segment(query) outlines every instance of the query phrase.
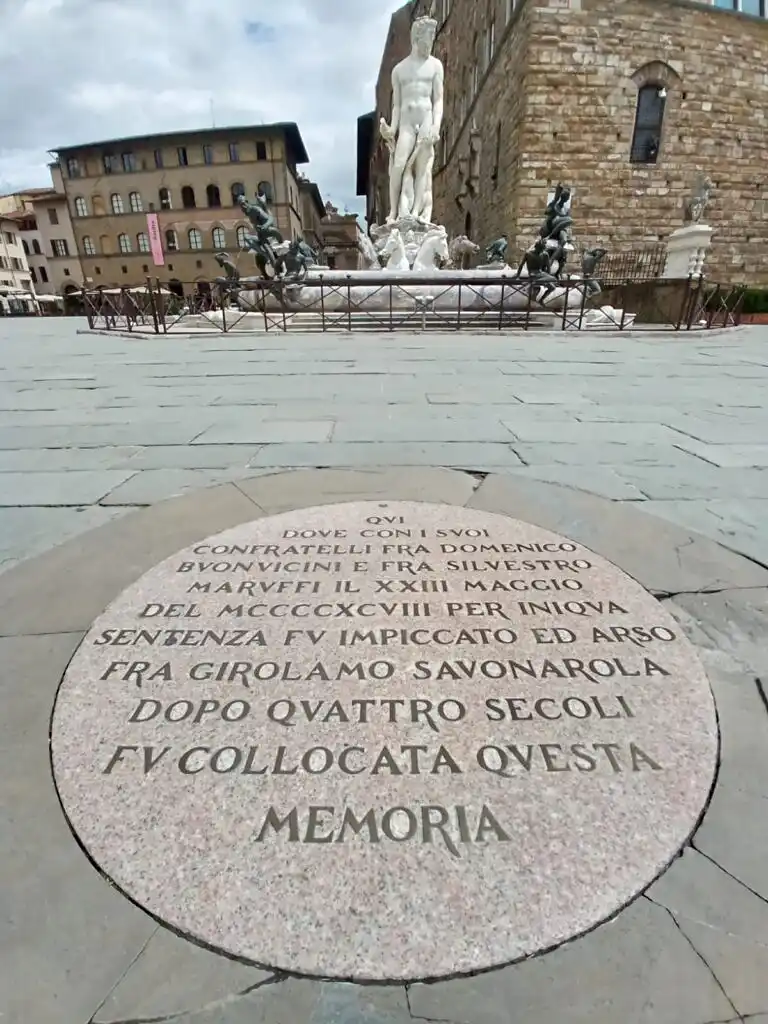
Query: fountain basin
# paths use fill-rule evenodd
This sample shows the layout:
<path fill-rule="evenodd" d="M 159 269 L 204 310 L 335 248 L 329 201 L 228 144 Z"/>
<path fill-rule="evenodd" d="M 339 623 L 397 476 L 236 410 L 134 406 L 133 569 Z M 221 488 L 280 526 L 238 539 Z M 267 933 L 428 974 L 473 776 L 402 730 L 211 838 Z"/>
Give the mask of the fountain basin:
<path fill-rule="evenodd" d="M 583 285 L 571 278 L 567 286 L 556 286 L 546 295 L 544 285 L 531 286 L 525 270 L 519 275 L 502 264 L 499 269 L 391 272 L 384 270 L 338 271 L 310 269 L 301 283 L 280 285 L 271 290 L 258 288 L 240 291 L 237 302 L 245 310 L 261 310 L 265 300 L 267 309 L 311 312 L 374 311 L 418 311 L 429 309 L 449 311 L 522 310 L 554 311 L 580 308 L 583 302 Z"/>

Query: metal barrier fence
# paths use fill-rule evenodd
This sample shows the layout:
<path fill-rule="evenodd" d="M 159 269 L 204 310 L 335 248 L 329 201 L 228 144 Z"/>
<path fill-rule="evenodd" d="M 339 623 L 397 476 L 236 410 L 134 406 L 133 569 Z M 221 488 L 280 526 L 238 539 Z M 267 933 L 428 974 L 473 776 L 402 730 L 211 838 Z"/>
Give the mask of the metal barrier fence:
<path fill-rule="evenodd" d="M 602 284 L 619 284 L 628 280 L 638 281 L 660 279 L 664 269 L 667 253 L 666 243 L 659 243 L 648 247 L 608 254 L 599 263 L 596 275 Z"/>
<path fill-rule="evenodd" d="M 639 278 L 608 283 L 598 295 L 586 296 L 581 278 L 565 278 L 558 284 L 563 302 L 554 310 L 537 300 L 543 286 L 521 279 L 493 274 L 467 281 L 466 277 L 449 271 L 395 277 L 375 271 L 329 280 L 321 276 L 304 287 L 311 292 L 311 308 L 300 307 L 296 285 L 264 280 L 201 293 L 190 283 L 188 296 L 178 296 L 149 278 L 144 288 L 97 290 L 83 295 L 90 329 L 145 334 L 192 334 L 254 331 L 305 332 L 350 331 L 354 332 L 506 330 L 705 330 L 739 325 L 745 288 L 712 284 L 702 277 L 675 280 Z M 238 295 L 249 308 L 236 305 Z M 365 288 L 365 299 L 359 298 L 359 288 Z"/>

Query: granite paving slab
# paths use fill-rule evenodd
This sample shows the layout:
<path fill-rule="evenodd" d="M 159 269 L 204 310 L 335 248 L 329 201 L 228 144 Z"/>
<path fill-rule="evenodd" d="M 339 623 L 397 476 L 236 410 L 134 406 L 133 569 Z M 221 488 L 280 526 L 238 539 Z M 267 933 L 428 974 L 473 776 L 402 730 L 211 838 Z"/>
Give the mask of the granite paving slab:
<path fill-rule="evenodd" d="M 310 442 L 329 442 L 334 426 L 334 420 L 265 420 L 261 422 L 249 418 L 247 422 L 220 422 L 204 430 L 195 437 L 193 444 L 209 445 L 214 444 L 252 444 Z"/>
<path fill-rule="evenodd" d="M 124 425 L 126 419 L 124 409 L 87 406 L 81 404 L 70 408 L 60 407 L 54 410 L 25 411 L 23 415 L 24 424 L 35 427 L 68 427 L 79 428 L 120 426 Z M 136 401 L 134 405 L 134 420 L 161 423 L 177 423 L 180 417 L 179 408 L 163 408 L 155 404 L 147 405 L 145 401 Z M 18 410 L 0 411 L 0 430 L 18 425 L 20 417 Z"/>
<path fill-rule="evenodd" d="M 655 594 L 673 594 L 686 591 L 696 592 L 768 585 L 768 570 L 737 555 L 728 553 L 719 545 L 692 531 L 683 533 L 679 528 L 644 513 L 634 504 L 608 502 L 583 492 L 565 489 L 556 485 L 491 475 L 481 483 L 470 502 L 469 506 L 497 511 L 544 526 L 578 540 L 616 563 Z"/>
<path fill-rule="evenodd" d="M 445 1021 L 455 1024 L 506 1024 L 533 1021 L 551 1024 L 616 1024 L 621 1021 L 655 1024 L 706 1024 L 738 1018 L 735 1007 L 667 911 L 642 898 L 616 918 L 580 940 L 544 956 L 488 974 L 431 985 L 416 984 L 409 987 L 409 1009 L 416 1020 Z"/>
<path fill-rule="evenodd" d="M 695 456 L 683 451 L 675 445 L 660 443 L 627 443 L 609 440 L 592 443 L 574 442 L 564 426 L 561 440 L 554 442 L 530 443 L 515 440 L 514 449 L 525 463 L 531 465 L 560 463 L 570 466 L 608 466 L 620 475 L 627 466 L 640 465 L 668 467 L 684 466 L 698 461 Z"/>
<path fill-rule="evenodd" d="M 341 444 L 347 442 L 370 442 L 385 443 L 389 441 L 401 441 L 410 444 L 417 442 L 464 442 L 471 443 L 512 441 L 515 436 L 513 429 L 492 415 L 485 417 L 449 416 L 433 410 L 431 414 L 418 417 L 397 415 L 390 413 L 377 417 L 370 413 L 350 421 L 338 423 L 333 433 L 334 442 Z"/>
<path fill-rule="evenodd" d="M 644 502 L 643 507 L 649 514 L 656 515 L 696 530 L 710 537 L 717 542 L 753 560 L 760 565 L 768 564 L 768 501 L 764 499 L 725 500 L 712 498 L 703 498 L 696 500 L 665 500 Z"/>
<path fill-rule="evenodd" d="M 643 501 L 645 495 L 634 484 L 623 478 L 608 466 L 594 465 L 581 466 L 560 463 L 552 465 L 532 465 L 508 470 L 508 476 L 525 477 L 551 483 L 572 487 L 607 499 L 627 501 Z"/>
<path fill-rule="evenodd" d="M 733 418 L 726 421 L 721 418 L 715 421 L 701 417 L 686 417 L 681 415 L 676 421 L 675 428 L 678 432 L 696 440 L 710 444 L 725 444 L 746 445 L 759 440 L 762 432 L 751 423 L 740 423 Z"/>
<path fill-rule="evenodd" d="M 133 506 L 148 505 L 195 490 L 199 490 L 221 482 L 236 480 L 240 476 L 248 476 L 251 472 L 244 464 L 239 471 L 235 468 L 217 469 L 146 469 L 132 472 L 126 480 L 110 490 L 102 499 L 102 506 Z"/>
<path fill-rule="evenodd" d="M 681 436 L 672 428 L 656 423 L 608 423 L 580 421 L 568 427 L 567 438 L 572 443 L 608 442 L 612 443 L 647 444 L 660 444 L 673 445 L 677 443 Z M 527 424 L 510 424 L 510 428 L 521 442 L 544 442 L 555 443 L 564 441 L 564 430 L 558 423 L 538 422 L 531 421 Z"/>
<path fill-rule="evenodd" d="M 139 953 L 158 925 L 117 894 L 93 869 L 72 837 L 51 784 L 47 740 L 50 710 L 59 677 L 81 637 L 67 634 L 0 638 L 0 691 L 4 705 L 0 723 L 0 804 L 4 809 L 4 822 L 0 834 L 0 865 L 3 899 L 0 903 L 0 1011 L 8 1024 L 59 1024 L 63 1021 L 86 1021 Z"/>
<path fill-rule="evenodd" d="M 328 983 L 321 984 L 292 979 L 283 979 L 275 983 L 267 982 L 253 991 L 237 994 L 171 1017 L 174 1024 L 404 1024 L 412 1024 L 413 1019 L 408 1012 L 406 994 L 404 988 L 378 988 Z M 101 1010 L 92 1024 L 126 1024 L 125 1020 L 103 1015 Z"/>
<path fill-rule="evenodd" d="M 133 446 L 156 444 L 185 444 L 190 442 L 208 426 L 198 411 L 197 422 L 190 414 L 188 424 L 164 421 L 154 423 L 145 421 L 136 423 L 71 427 L 63 426 L 21 426 L 0 428 L 0 449 L 74 448 L 78 447 Z"/>
<path fill-rule="evenodd" d="M 94 1023 L 143 1019 L 154 1020 L 173 1018 L 186 1013 L 199 1014 L 204 1010 L 226 1012 L 227 1006 L 274 979 L 274 975 L 210 952 L 158 927 L 94 1014 Z"/>
<path fill-rule="evenodd" d="M 755 443 L 751 444 L 738 444 L 710 443 L 698 441 L 693 439 L 678 442 L 678 447 L 695 455 L 712 465 L 721 467 L 742 468 L 754 468 L 763 469 L 768 468 L 768 444 Z"/>
<path fill-rule="evenodd" d="M 508 466 L 521 466 L 523 461 L 510 444 L 490 442 L 357 442 L 352 441 L 321 444 L 270 444 L 263 446 L 251 461 L 251 466 L 293 466 L 305 468 L 345 467 L 383 467 L 393 465 L 436 466 L 483 471 Z"/>
<path fill-rule="evenodd" d="M 619 470 L 620 476 L 640 489 L 646 497 L 652 500 L 718 498 L 734 494 L 743 499 L 755 498 L 768 500 L 768 472 L 759 469 L 715 467 L 700 460 L 688 460 L 685 464 L 672 467 L 654 466 L 628 466 Z"/>
<path fill-rule="evenodd" d="M 465 505 L 480 482 L 471 475 L 443 468 L 402 466 L 383 468 L 298 471 L 265 475 L 256 479 L 239 481 L 238 486 L 264 513 L 272 514 L 301 506 L 309 494 L 315 503 L 321 494 L 327 503 L 344 500 L 380 498 L 384 499 L 441 502 L 454 505 Z"/>
<path fill-rule="evenodd" d="M 51 550 L 44 560 L 36 559 L 2 573 L 3 587 L 0 593 L 0 635 L 46 632 L 56 633 L 86 628 L 119 591 L 182 544 L 259 514 L 252 501 L 234 485 L 227 484 L 203 490 L 189 501 L 183 497 L 166 501 L 123 517 L 84 536 L 77 536 Z"/>
<path fill-rule="evenodd" d="M 522 461 L 534 465 L 606 465 L 618 474 L 626 464 L 648 461 L 661 466 L 686 465 L 679 446 L 686 446 L 692 459 L 718 447 L 715 462 L 727 460 L 761 466 L 762 451 L 744 452 L 723 430 L 737 427 L 748 446 L 764 447 L 766 424 L 762 381 L 756 372 L 764 363 L 763 327 L 701 337 L 569 335 L 566 342 L 554 334 L 537 336 L 534 352 L 527 337 L 512 335 L 376 335 L 364 338 L 293 336 L 289 348 L 271 336 L 158 339 L 76 334 L 79 321 L 67 318 L 35 333 L 19 321 L 4 321 L 0 363 L 0 409 L 19 418 L 0 430 L 0 471 L 115 468 L 109 455 L 87 455 L 95 449 L 132 445 L 166 449 L 156 466 L 146 452 L 147 469 L 238 468 L 238 463 L 205 467 L 185 452 L 204 430 L 226 423 L 229 439 L 258 447 L 251 439 L 254 418 L 292 423 L 334 420 L 341 436 L 351 435 L 356 445 L 363 407 L 369 401 L 377 414 L 363 418 L 362 427 L 380 449 L 326 449 L 324 441 L 309 441 L 266 453 L 265 465 L 355 465 L 369 455 L 382 464 L 447 464 L 470 470 L 493 470 L 519 462 L 498 449 L 474 450 L 474 466 L 457 447 L 441 452 L 439 442 L 418 442 L 417 435 L 431 429 L 429 409 L 444 408 L 459 415 L 479 412 L 490 421 L 504 411 L 511 430 L 538 430 L 544 423 L 562 427 L 554 442 L 515 442 Z M 644 423 L 652 429 L 703 425 L 713 446 L 678 431 L 679 443 L 593 441 L 562 449 L 575 419 L 587 427 L 613 424 L 624 433 Z M 768 529 L 741 526 L 737 506 L 721 505 L 718 513 L 735 547 L 768 565 Z M 703 509 L 710 495 L 725 502 L 735 491 L 725 477 L 710 479 L 704 493 L 696 493 L 696 479 L 686 481 L 686 502 Z M 390 441 L 373 430 L 384 409 L 415 426 L 411 436 Z M 724 540 L 718 521 L 702 515 L 699 528 L 718 541 Z M 60 464 L 47 454 L 36 464 L 32 453 L 51 447 L 68 453 Z M 44 428 L 23 416 L 24 410 L 63 422 Z M 680 518 L 674 505 L 659 505 L 650 511 Z M 109 426 L 98 421 L 102 414 L 119 419 Z M 727 376 L 734 367 L 755 377 Z M 741 497 L 740 508 L 762 499 Z M 22 452 L 30 452 L 29 463 L 16 461 Z M 175 447 L 179 463 L 167 464 Z M 660 409 L 660 420 L 651 419 L 652 409 Z"/>
<path fill-rule="evenodd" d="M 40 553 L 79 534 L 125 515 L 127 510 L 122 508 L 107 508 L 97 505 L 82 507 L 32 507 L 0 508 L 0 556 L 6 564 L 4 568 Z"/>
<path fill-rule="evenodd" d="M 741 789 L 723 781 L 716 788 L 706 815 L 695 836 L 695 847 L 764 901 L 768 901 L 768 878 L 765 867 L 768 856 L 768 821 L 765 798 Z"/>
<path fill-rule="evenodd" d="M 644 404 L 634 403 L 630 405 L 611 405 L 606 402 L 579 408 L 576 414 L 577 418 L 584 422 L 650 423 L 671 426 L 673 420 L 679 417 L 685 401 L 683 397 L 678 405 Z M 710 410 L 718 415 L 731 417 L 738 415 L 734 408 Z M 688 406 L 693 410 L 698 409 L 698 401 Z"/>
<path fill-rule="evenodd" d="M 728 672 L 755 672 L 768 678 L 768 651 L 765 640 L 768 630 L 768 591 L 762 588 L 731 590 L 718 594 L 680 594 L 675 597 L 671 608 L 674 614 L 684 613 L 679 616 L 684 623 L 692 622 L 696 628 L 695 640 L 699 648 L 705 650 L 713 668 L 720 668 Z"/>
<path fill-rule="evenodd" d="M 72 470 L 21 472 L 5 472 L 0 474 L 0 507 L 42 506 L 79 506 L 97 503 L 112 491 L 133 476 L 132 470 L 101 469 L 97 470 Z"/>
<path fill-rule="evenodd" d="M 768 904 L 755 898 L 749 889 L 729 875 L 720 867 L 692 847 L 688 847 L 661 878 L 646 891 L 647 898 L 670 912 L 679 921 L 689 921 L 715 932 L 736 936 L 768 950 Z"/>
<path fill-rule="evenodd" d="M 137 470 L 155 470 L 236 469 L 247 465 L 260 449 L 258 445 L 197 444 L 193 445 L 155 445 L 129 450 L 124 462 L 120 462 L 118 466 Z"/>
<path fill-rule="evenodd" d="M 8 472 L 21 473 L 68 471 L 81 471 L 123 468 L 128 460 L 143 450 L 136 446 L 104 446 L 92 448 L 16 449 L 0 449 L 0 473 Z M 0 486 L 4 482 L 0 478 Z"/>
<path fill-rule="evenodd" d="M 764 1009 L 768 1001 L 768 945 L 746 939 L 740 935 L 713 928 L 687 918 L 675 918 L 681 930 L 704 960 L 742 1018 L 751 1020 L 750 1016 Z"/>

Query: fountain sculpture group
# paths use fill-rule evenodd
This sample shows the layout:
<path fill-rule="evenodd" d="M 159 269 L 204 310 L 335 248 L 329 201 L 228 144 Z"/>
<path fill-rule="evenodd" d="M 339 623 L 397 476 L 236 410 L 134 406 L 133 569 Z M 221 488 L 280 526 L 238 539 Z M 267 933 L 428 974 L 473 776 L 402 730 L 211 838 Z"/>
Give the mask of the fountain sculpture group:
<path fill-rule="evenodd" d="M 392 114 L 389 124 L 382 117 L 379 131 L 389 151 L 390 212 L 385 224 L 371 227 L 370 236 L 362 236 L 359 245 L 366 270 L 335 270 L 319 265 L 317 254 L 303 241 L 285 242 L 263 195 L 252 202 L 241 196 L 240 205 L 253 230 L 246 238 L 245 250 L 253 252 L 262 284 L 249 290 L 255 278 L 241 278 L 226 253 L 216 257 L 227 275 L 216 282 L 223 294 L 235 296 L 243 309 L 280 308 L 306 313 L 350 309 L 366 312 L 384 308 L 488 311 L 526 309 L 543 313 L 584 305 L 585 299 L 601 291 L 594 273 L 606 250 L 593 248 L 584 254 L 580 273 L 563 282 L 565 266 L 574 248 L 571 236 L 572 189 L 560 183 L 550 196 L 540 233 L 516 269 L 506 263 L 508 240 L 505 234 L 485 247 L 485 262 L 475 269 L 460 269 L 466 256 L 476 254 L 480 247 L 463 235 L 449 242 L 445 227 L 432 222 L 432 180 L 436 145 L 440 137 L 443 114 L 443 65 L 432 53 L 437 22 L 424 16 L 411 25 L 411 52 L 392 72 Z M 617 313 L 607 306 L 603 311 L 591 308 L 583 321 L 593 326 Z M 397 287 L 383 289 L 376 275 L 395 282 Z M 274 280 L 274 288 L 264 288 L 264 278 Z M 451 283 L 438 283 L 443 271 Z"/>

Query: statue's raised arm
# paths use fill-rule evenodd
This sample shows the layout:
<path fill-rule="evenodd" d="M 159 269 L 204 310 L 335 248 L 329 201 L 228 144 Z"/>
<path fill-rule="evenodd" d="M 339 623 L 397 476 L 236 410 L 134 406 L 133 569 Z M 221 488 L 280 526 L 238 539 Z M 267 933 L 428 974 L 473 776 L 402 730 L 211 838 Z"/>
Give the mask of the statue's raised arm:
<path fill-rule="evenodd" d="M 432 96 L 433 112 L 433 141 L 436 145 L 439 141 L 442 125 L 444 110 L 444 71 L 442 63 L 437 58 L 433 58 L 437 65 L 433 82 L 433 92 Z"/>

